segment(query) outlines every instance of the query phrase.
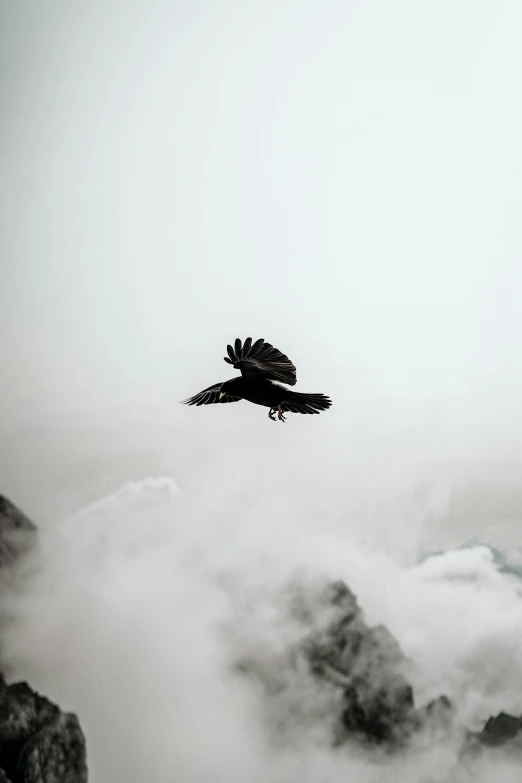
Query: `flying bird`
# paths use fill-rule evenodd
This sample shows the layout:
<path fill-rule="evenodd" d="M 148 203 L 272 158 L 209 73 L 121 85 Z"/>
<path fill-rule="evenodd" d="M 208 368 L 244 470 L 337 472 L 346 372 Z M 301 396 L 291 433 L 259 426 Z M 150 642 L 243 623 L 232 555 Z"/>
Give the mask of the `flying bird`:
<path fill-rule="evenodd" d="M 243 344 L 239 338 L 235 340 L 234 347 L 227 345 L 228 357 L 224 357 L 224 361 L 241 371 L 241 375 L 229 380 L 211 385 L 194 396 L 182 401 L 185 404 L 198 406 L 207 404 L 236 402 L 242 399 L 269 408 L 268 417 L 274 421 L 279 420 L 285 422 L 285 412 L 308 414 L 316 414 L 331 407 L 331 400 L 323 394 L 308 394 L 289 390 L 284 384 L 294 386 L 297 380 L 295 366 L 288 357 L 262 338 L 253 343 L 249 336 Z"/>

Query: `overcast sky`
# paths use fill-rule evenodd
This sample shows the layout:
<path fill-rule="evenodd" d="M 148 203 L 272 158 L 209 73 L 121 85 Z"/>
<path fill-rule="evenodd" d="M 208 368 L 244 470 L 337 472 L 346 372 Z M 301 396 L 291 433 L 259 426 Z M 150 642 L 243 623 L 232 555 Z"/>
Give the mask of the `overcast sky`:
<path fill-rule="evenodd" d="M 270 463 L 277 475 L 297 461 L 296 483 L 322 469 L 322 486 L 339 501 L 347 466 L 378 452 L 377 473 L 388 470 L 399 452 L 414 462 L 520 458 L 522 447 L 522 354 L 520 350 L 522 271 L 522 110 L 520 100 L 522 7 L 517 0 L 388 0 L 332 2 L 81 2 L 74 0 L 3 1 L 0 29 L 3 119 L 1 137 L 0 450 L 5 488 L 33 505 L 43 500 L 45 486 L 66 486 L 80 453 L 102 463 L 114 452 L 153 454 L 146 470 L 170 465 L 178 480 L 189 481 L 197 472 L 219 483 L 217 469 L 237 470 L 256 451 L 255 471 Z M 178 401 L 231 374 L 222 359 L 228 341 L 245 336 L 264 337 L 287 353 L 298 367 L 298 390 L 330 394 L 335 407 L 318 417 L 290 417 L 284 428 L 268 422 L 265 410 L 245 404 L 204 410 L 181 407 Z"/>

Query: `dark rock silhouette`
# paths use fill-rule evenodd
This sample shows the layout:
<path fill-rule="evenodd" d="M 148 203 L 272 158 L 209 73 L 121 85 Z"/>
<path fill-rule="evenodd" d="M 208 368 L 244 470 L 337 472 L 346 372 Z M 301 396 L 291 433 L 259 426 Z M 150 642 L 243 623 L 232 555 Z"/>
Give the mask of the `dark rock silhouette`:
<path fill-rule="evenodd" d="M 17 771 L 25 783 L 39 783 L 43 781 L 50 783 L 87 783 L 88 777 L 85 748 L 85 739 L 77 718 L 74 714 L 61 714 L 52 723 L 45 727 L 25 744 L 20 754 Z"/>
<path fill-rule="evenodd" d="M 413 734 L 430 726 L 450 728 L 453 722 L 453 710 L 449 699 L 443 696 L 420 709 L 416 707 L 413 688 L 407 677 L 409 662 L 392 634 L 384 626 L 368 627 L 354 594 L 343 582 L 339 581 L 328 586 L 324 592 L 323 602 L 334 609 L 328 627 L 320 633 L 313 631 L 303 643 L 303 650 L 309 661 L 312 674 L 337 685 L 342 691 L 336 736 L 336 745 L 352 738 L 371 745 L 385 745 L 390 749 L 403 746 Z"/>
<path fill-rule="evenodd" d="M 85 753 L 85 740 L 78 721 L 75 715 L 62 713 L 58 707 L 32 690 L 26 682 L 5 686 L 0 697 L 0 764 L 10 781 L 28 783 L 87 783 L 87 773 Z"/>
<path fill-rule="evenodd" d="M 488 719 L 481 732 L 468 732 L 468 750 L 473 754 L 482 753 L 487 750 L 493 751 L 501 747 L 507 752 L 514 752 L 518 754 L 522 754 L 522 716 L 517 717 L 507 713 L 502 712 L 495 716 Z"/>
<path fill-rule="evenodd" d="M 461 735 L 464 754 L 479 752 L 487 747 L 500 746 L 519 738 L 522 749 L 522 720 L 505 714 L 489 719 L 481 733 L 473 733 L 457 723 L 454 705 L 445 694 L 421 706 L 416 706 L 413 687 L 409 679 L 410 664 L 393 635 L 383 626 L 372 627 L 367 624 L 356 597 L 343 581 L 323 585 L 315 594 L 308 584 L 305 588 L 293 582 L 283 599 L 292 621 L 297 623 L 304 629 L 301 640 L 276 661 L 269 662 L 251 657 L 242 659 L 238 667 L 246 677 L 253 677 L 264 685 L 268 699 L 281 698 L 293 678 L 292 672 L 302 671 L 303 661 L 315 686 L 316 700 L 320 704 L 323 690 L 329 692 L 322 718 L 330 722 L 332 745 L 339 746 L 352 741 L 389 752 L 404 749 L 413 738 L 425 732 L 435 732 L 439 737 Z M 292 710 L 299 727 L 305 724 L 306 716 L 300 715 L 298 706 Z M 303 680 L 298 680 L 298 687 L 303 687 Z"/>
<path fill-rule="evenodd" d="M 37 529 L 33 522 L 13 503 L 6 497 L 0 493 L 0 567 L 16 562 L 21 555 L 25 554 L 35 545 Z"/>
<path fill-rule="evenodd" d="M 0 671 L 0 783 L 87 783 L 86 746 L 85 739 L 76 716 L 70 713 L 63 713 L 60 708 L 36 692 L 25 682 L 8 684 Z M 35 545 L 37 528 L 6 496 L 0 495 L 0 567 L 4 576 L 17 566 Z"/>
<path fill-rule="evenodd" d="M 414 690 L 409 678 L 412 664 L 405 656 L 393 635 L 383 626 L 369 627 L 353 592 L 341 581 L 313 586 L 292 581 L 282 593 L 282 610 L 290 627 L 302 629 L 301 638 L 274 659 L 264 650 L 243 656 L 237 667 L 241 673 L 263 685 L 269 702 L 275 704 L 268 712 L 268 722 L 279 721 L 281 713 L 290 712 L 298 729 L 321 722 L 330 728 L 331 743 L 336 746 L 352 741 L 391 752 L 404 747 L 413 736 L 425 730 L 433 729 L 439 733 L 452 731 L 454 727 L 454 709 L 445 695 L 419 708 L 415 703 Z M 280 737 L 295 727 L 278 723 L 276 730 Z M 308 692 L 307 698 L 300 701 L 299 690 Z"/>
<path fill-rule="evenodd" d="M 499 746 L 515 738 L 522 729 L 522 718 L 513 716 L 502 712 L 498 716 L 489 718 L 482 732 L 478 735 L 482 744 L 492 746 Z"/>

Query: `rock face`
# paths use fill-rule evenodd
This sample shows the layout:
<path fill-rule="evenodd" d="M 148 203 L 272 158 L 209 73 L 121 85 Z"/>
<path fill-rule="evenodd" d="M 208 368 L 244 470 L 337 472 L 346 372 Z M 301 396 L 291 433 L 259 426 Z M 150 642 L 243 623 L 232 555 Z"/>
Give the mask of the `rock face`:
<path fill-rule="evenodd" d="M 86 743 L 77 718 L 74 714 L 64 713 L 58 707 L 36 692 L 25 682 L 7 684 L 0 672 L 0 783 L 87 783 Z M 4 574 L 8 573 L 36 543 L 36 526 L 10 501 L 0 494 L 0 566 Z"/>
<path fill-rule="evenodd" d="M 482 750 L 486 748 L 494 748 L 505 747 L 506 750 L 514 751 L 518 753 L 522 752 L 522 716 L 518 717 L 502 712 L 495 717 L 490 717 L 486 723 L 482 731 L 477 733 L 470 733 L 469 738 L 469 742 L 471 749 L 475 751 Z"/>
<path fill-rule="evenodd" d="M 409 662 L 392 634 L 383 626 L 368 627 L 354 594 L 342 581 L 328 586 L 324 593 L 324 602 L 335 609 L 325 633 L 312 632 L 303 644 L 303 650 L 308 658 L 314 676 L 327 679 L 342 689 L 335 744 L 352 739 L 371 745 L 385 746 L 389 749 L 402 748 L 414 734 L 427 729 L 450 732 L 454 726 L 453 706 L 445 695 L 419 708 L 415 705 L 414 690 L 407 676 Z"/>
<path fill-rule="evenodd" d="M 0 765 L 8 779 L 14 783 L 84 783 L 88 782 L 85 752 L 85 740 L 76 715 L 62 713 L 59 708 L 31 689 L 27 683 L 21 682 L 4 687 L 0 697 Z"/>
<path fill-rule="evenodd" d="M 515 717 L 505 713 L 500 713 L 498 716 L 489 718 L 482 732 L 478 735 L 483 745 L 498 746 L 516 738 L 518 734 L 522 731 L 522 717 Z"/>
<path fill-rule="evenodd" d="M 405 674 L 407 661 L 397 642 L 385 627 L 379 626 L 372 628 L 367 625 L 355 596 L 343 582 L 336 582 L 325 589 L 323 601 L 335 610 L 325 631 L 312 633 L 303 641 L 303 650 L 310 663 L 312 673 L 317 677 L 325 678 L 342 689 L 341 709 L 338 722 L 337 743 L 352 736 L 372 744 L 402 743 L 425 717 L 415 711 L 413 690 Z"/>
<path fill-rule="evenodd" d="M 26 515 L 7 498 L 0 493 L 0 567 L 14 563 L 17 559 L 28 551 L 35 545 L 37 528 Z"/>
<path fill-rule="evenodd" d="M 290 618 L 303 628 L 302 638 L 275 661 L 261 663 L 254 656 L 243 659 L 238 668 L 246 677 L 253 677 L 264 685 L 268 697 L 287 707 L 290 701 L 296 723 L 303 728 L 306 720 L 292 696 L 285 698 L 284 693 L 292 688 L 293 672 L 306 671 L 313 684 L 313 701 L 317 704 L 323 702 L 322 719 L 330 724 L 330 742 L 335 746 L 353 742 L 391 752 L 403 749 L 416 737 L 428 732 L 436 733 L 440 737 L 461 735 L 463 753 L 475 754 L 490 747 L 508 744 L 522 748 L 522 719 L 505 714 L 490 718 L 481 732 L 473 733 L 456 724 L 455 710 L 449 698 L 444 695 L 422 706 L 415 705 L 414 690 L 408 678 L 410 664 L 393 635 L 383 626 L 369 627 L 355 596 L 343 581 L 323 585 L 316 595 L 309 589 L 293 585 L 285 601 Z M 310 689 L 304 678 L 297 676 L 297 689 Z M 278 711 L 278 705 L 269 715 L 270 721 Z"/>
<path fill-rule="evenodd" d="M 277 621 L 278 627 L 288 625 L 294 629 L 293 640 L 284 651 L 280 648 L 274 656 L 262 646 L 256 645 L 242 656 L 237 667 L 241 673 L 264 687 L 267 706 L 265 717 L 283 743 L 288 732 L 290 742 L 309 727 L 314 730 L 319 723 L 325 727 L 326 740 L 336 747 L 351 741 L 390 752 L 403 748 L 413 736 L 430 729 L 444 733 L 454 730 L 454 711 L 449 700 L 443 696 L 428 704 L 419 707 L 415 704 L 414 691 L 408 675 L 412 668 L 394 636 L 383 626 L 369 627 L 353 592 L 342 582 L 302 585 L 294 581 L 282 592 L 281 607 L 282 618 Z M 293 716 L 285 723 L 281 715 Z"/>

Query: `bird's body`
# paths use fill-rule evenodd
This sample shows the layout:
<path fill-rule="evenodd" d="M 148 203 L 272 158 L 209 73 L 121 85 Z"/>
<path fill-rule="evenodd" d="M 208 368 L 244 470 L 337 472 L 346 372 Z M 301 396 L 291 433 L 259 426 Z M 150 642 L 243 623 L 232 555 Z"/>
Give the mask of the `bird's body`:
<path fill-rule="evenodd" d="M 255 404 L 270 408 L 269 417 L 274 420 L 276 412 L 280 421 L 285 421 L 284 412 L 308 413 L 313 414 L 331 407 L 331 400 L 323 394 L 308 394 L 292 391 L 282 384 L 294 385 L 296 381 L 296 370 L 291 361 L 277 349 L 262 339 L 253 344 L 251 338 L 247 338 L 242 346 L 240 339 L 236 339 L 234 347 L 227 346 L 229 358 L 225 357 L 225 361 L 241 371 L 242 375 L 211 386 L 183 402 L 190 405 L 233 402 L 243 399 Z"/>
<path fill-rule="evenodd" d="M 280 401 L 283 387 L 277 383 L 262 378 L 258 380 L 252 380 L 241 376 L 232 379 L 226 382 L 222 386 L 222 391 L 233 396 L 238 396 L 252 403 L 272 408 L 277 406 Z"/>
<path fill-rule="evenodd" d="M 292 391 L 284 387 L 282 384 L 262 378 L 258 380 L 253 380 L 240 376 L 223 383 L 221 389 L 226 395 L 237 396 L 254 404 L 268 407 L 273 409 L 286 402 L 292 402 L 296 403 L 307 398 L 314 399 L 327 399 L 324 395 L 318 394 L 311 395 Z"/>

